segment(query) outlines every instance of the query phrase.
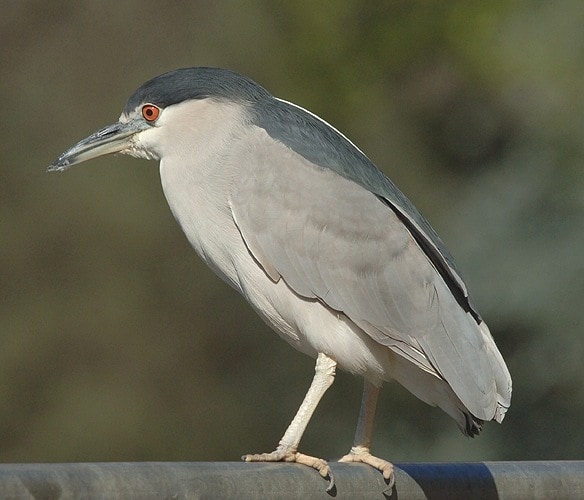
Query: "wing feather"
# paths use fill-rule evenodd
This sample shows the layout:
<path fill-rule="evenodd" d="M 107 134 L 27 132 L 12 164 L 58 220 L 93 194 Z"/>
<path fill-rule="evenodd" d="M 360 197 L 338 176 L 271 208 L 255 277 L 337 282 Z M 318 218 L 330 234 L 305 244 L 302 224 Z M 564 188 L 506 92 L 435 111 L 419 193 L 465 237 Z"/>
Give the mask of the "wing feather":
<path fill-rule="evenodd" d="M 269 137 L 259 126 L 237 153 L 238 160 L 248 165 L 234 188 L 230 200 L 234 219 L 250 251 L 272 280 L 283 279 L 299 295 L 309 298 L 317 298 L 333 309 L 343 313 L 378 342 L 386 346 L 424 370 L 446 380 L 460 399 L 476 417 L 487 420 L 493 418 L 497 404 L 497 390 L 490 355 L 492 341 L 482 333 L 476 318 L 461 307 L 442 276 L 415 236 L 386 200 L 353 181 L 315 164 Z"/>

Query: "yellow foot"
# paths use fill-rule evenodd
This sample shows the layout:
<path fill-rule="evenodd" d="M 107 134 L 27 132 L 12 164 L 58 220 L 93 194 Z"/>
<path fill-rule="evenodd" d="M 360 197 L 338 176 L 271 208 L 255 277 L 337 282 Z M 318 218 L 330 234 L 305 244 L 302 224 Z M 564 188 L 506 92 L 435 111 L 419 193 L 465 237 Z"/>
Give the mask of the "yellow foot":
<path fill-rule="evenodd" d="M 350 453 L 342 457 L 338 462 L 349 463 L 362 463 L 370 465 L 381 472 L 383 476 L 389 483 L 389 488 L 392 489 L 394 482 L 394 466 L 389 462 L 372 455 L 367 447 L 353 447 L 350 452 Z"/>
<path fill-rule="evenodd" d="M 300 453 L 297 452 L 293 449 L 282 447 L 278 447 L 275 451 L 268 453 L 242 455 L 242 460 L 246 462 L 276 462 L 280 461 L 287 462 L 292 462 L 308 466 L 316 470 L 324 479 L 328 478 L 330 483 L 326 491 L 331 491 L 334 487 L 334 477 L 327 462 L 325 460 Z"/>

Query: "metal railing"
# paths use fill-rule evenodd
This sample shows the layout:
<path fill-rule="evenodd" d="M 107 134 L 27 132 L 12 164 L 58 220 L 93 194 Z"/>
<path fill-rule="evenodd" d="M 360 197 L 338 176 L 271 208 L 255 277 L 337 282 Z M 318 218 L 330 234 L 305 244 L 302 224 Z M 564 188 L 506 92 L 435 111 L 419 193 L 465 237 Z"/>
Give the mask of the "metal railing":
<path fill-rule="evenodd" d="M 335 476 L 335 489 L 326 493 L 328 483 L 309 467 L 286 463 L 194 462 L 96 463 L 42 464 L 0 464 L 0 499 L 32 498 L 37 499 L 221 499 L 288 498 L 413 499 L 573 499 L 584 498 L 584 461 L 548 461 L 542 462 L 419 463 L 396 464 L 395 486 L 390 490 L 379 472 L 366 465 L 332 463 L 331 467 Z"/>

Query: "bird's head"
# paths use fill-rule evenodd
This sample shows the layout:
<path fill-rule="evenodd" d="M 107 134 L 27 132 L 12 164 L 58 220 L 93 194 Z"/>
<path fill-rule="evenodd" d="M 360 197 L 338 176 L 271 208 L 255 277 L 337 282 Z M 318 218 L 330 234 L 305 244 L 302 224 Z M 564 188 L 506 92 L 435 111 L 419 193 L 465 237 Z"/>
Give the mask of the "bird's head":
<path fill-rule="evenodd" d="M 247 105 L 269 96 L 268 92 L 250 79 L 226 69 L 198 67 L 175 70 L 161 75 L 145 83 L 131 95 L 118 121 L 101 129 L 82 140 L 59 156 L 55 162 L 48 167 L 48 171 L 61 171 L 79 163 L 112 153 L 119 153 L 147 159 L 160 159 L 168 149 L 179 147 L 185 133 L 190 133 L 190 142 L 197 136 L 201 146 L 212 139 L 214 128 L 225 122 L 225 112 L 242 110 Z"/>

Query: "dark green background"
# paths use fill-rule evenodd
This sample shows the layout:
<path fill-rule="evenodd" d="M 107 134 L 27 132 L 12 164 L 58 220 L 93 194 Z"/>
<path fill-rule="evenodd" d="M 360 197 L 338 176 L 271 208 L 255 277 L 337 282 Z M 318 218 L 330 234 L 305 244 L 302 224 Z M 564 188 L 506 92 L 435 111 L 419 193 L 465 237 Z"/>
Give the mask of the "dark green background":
<path fill-rule="evenodd" d="M 105 157 L 61 174 L 47 174 L 44 168 L 73 143 L 118 117 L 128 96 L 147 79 L 180 66 L 211 65 L 228 67 L 254 78 L 276 95 L 311 109 L 345 133 L 379 165 L 421 209 L 451 249 L 515 379 L 512 406 L 503 425 L 489 424 L 477 440 L 465 439 L 445 414 L 422 403 L 395 384 L 387 384 L 380 400 L 373 451 L 394 461 L 576 459 L 584 456 L 584 319 L 584 3 L 579 0 L 553 2 L 459 1 L 315 2 L 163 2 L 138 0 L 91 2 L 2 1 L 0 10 L 0 461 L 236 460 L 242 453 L 272 450 L 293 416 L 313 375 L 313 362 L 286 345 L 259 320 L 244 301 L 202 265 L 174 221 L 162 195 L 156 163 L 121 157 Z M 302 451 L 332 459 L 347 452 L 351 444 L 360 401 L 361 381 L 341 372 L 319 407 L 302 443 Z"/>

